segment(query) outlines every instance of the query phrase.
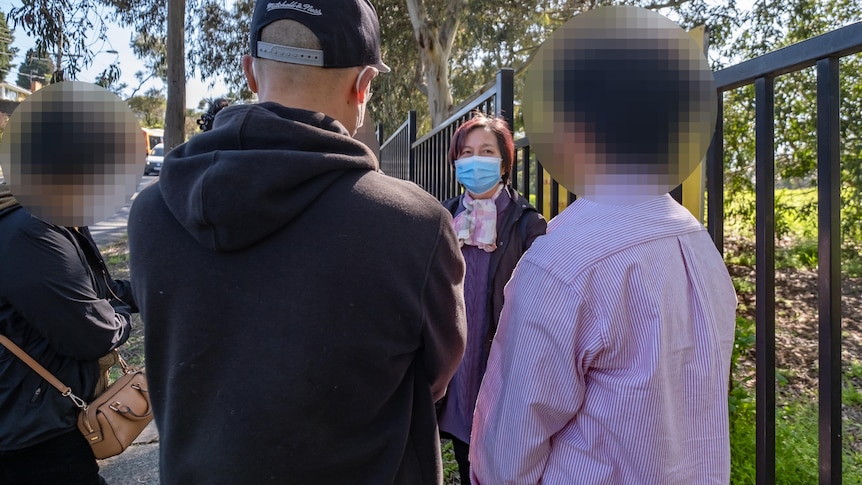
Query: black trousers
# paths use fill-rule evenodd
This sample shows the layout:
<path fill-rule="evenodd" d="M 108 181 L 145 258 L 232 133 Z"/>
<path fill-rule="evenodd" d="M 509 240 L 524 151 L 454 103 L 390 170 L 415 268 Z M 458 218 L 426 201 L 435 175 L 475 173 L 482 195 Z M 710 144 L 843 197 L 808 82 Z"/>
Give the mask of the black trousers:
<path fill-rule="evenodd" d="M 469 446 L 468 444 L 454 437 L 451 437 L 453 445 L 453 449 L 456 460 L 459 466 L 459 472 L 462 485 L 470 485 L 471 482 L 470 477 Z"/>
<path fill-rule="evenodd" d="M 73 429 L 63 434 L 28 448 L 11 451 L 0 451 L 0 485 L 101 485 L 106 483 L 98 474 L 99 468 L 91 448 L 79 430 Z"/>

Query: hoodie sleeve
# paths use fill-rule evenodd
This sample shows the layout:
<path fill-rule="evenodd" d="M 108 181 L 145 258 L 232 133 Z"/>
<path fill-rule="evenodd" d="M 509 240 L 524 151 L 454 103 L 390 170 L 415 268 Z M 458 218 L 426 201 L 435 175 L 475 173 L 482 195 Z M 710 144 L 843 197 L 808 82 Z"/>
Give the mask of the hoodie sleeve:
<path fill-rule="evenodd" d="M 109 301 L 98 296 L 91 271 L 77 246 L 68 238 L 51 226 L 34 218 L 22 230 L 15 244 L 17 255 L 12 261 L 19 266 L 11 273 L 19 275 L 14 283 L 4 290 L 4 295 L 14 308 L 45 338 L 57 353 L 82 360 L 94 360 L 120 345 L 128 338 L 130 330 L 130 316 L 125 304 L 115 309 Z"/>
<path fill-rule="evenodd" d="M 466 318 L 463 291 L 465 265 L 451 222 L 451 217 L 441 211 L 437 242 L 435 249 L 428 263 L 422 297 L 422 310 L 424 317 L 424 359 L 426 374 L 430 382 L 432 394 L 435 401 L 443 397 L 449 382 L 457 369 L 463 355 L 466 343 Z"/>

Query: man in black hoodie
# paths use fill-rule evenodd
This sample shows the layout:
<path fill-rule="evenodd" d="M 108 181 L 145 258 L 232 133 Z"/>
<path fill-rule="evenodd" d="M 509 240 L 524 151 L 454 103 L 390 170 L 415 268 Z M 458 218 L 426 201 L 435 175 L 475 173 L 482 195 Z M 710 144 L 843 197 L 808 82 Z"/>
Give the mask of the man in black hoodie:
<path fill-rule="evenodd" d="M 462 356 L 466 336 L 462 285 L 464 266 L 448 212 L 418 186 L 379 174 L 376 159 L 367 147 L 350 137 L 361 123 L 374 75 L 389 70 L 380 60 L 377 14 L 367 0 L 257 3 L 251 28 L 251 56 L 243 56 L 243 66 L 250 88 L 259 94 L 260 104 L 228 106 L 216 116 L 213 128 L 167 154 L 159 182 L 140 193 L 130 213 L 129 230 L 133 287 L 146 327 L 147 367 L 156 422 L 160 431 L 161 479 L 164 484 L 209 483 L 440 483 L 442 477 L 434 403 L 441 397 Z"/>

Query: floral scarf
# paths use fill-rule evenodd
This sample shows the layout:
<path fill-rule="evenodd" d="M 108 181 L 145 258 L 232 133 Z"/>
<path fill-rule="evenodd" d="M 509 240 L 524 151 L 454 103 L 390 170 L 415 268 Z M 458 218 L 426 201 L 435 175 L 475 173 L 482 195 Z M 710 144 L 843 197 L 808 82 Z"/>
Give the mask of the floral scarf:
<path fill-rule="evenodd" d="M 501 183 L 492 197 L 487 199 L 473 199 L 469 192 L 465 193 L 462 200 L 465 210 L 456 215 L 452 222 L 461 247 L 465 244 L 475 246 L 489 253 L 495 251 L 497 247 L 496 242 L 497 229 L 496 231 L 497 215 L 496 201 L 502 190 L 503 186 Z"/>

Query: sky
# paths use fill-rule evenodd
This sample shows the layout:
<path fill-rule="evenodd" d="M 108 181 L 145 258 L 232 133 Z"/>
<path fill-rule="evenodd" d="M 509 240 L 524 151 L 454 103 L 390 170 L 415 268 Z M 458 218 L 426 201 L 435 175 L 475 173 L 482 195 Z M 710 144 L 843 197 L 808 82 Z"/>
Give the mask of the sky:
<path fill-rule="evenodd" d="M 128 27 L 123 27 L 109 22 L 107 35 L 108 41 L 102 48 L 93 50 L 102 52 L 96 55 L 91 66 L 78 74 L 77 80 L 91 82 L 95 80 L 96 76 L 118 58 L 121 75 L 120 82 L 124 82 L 130 86 L 126 90 L 126 96 L 137 86 L 138 82 L 134 75 L 136 71 L 146 71 L 143 64 L 135 55 L 130 46 L 133 30 Z M 197 108 L 201 99 L 217 97 L 226 94 L 228 90 L 223 83 L 217 83 L 213 88 L 209 88 L 208 84 L 198 79 L 189 79 L 187 83 L 186 98 L 186 108 Z M 13 31 L 14 39 L 12 46 L 18 48 L 18 52 L 12 64 L 21 64 L 28 49 L 35 46 L 35 38 L 28 37 L 23 28 L 19 27 Z M 0 10 L 7 14 L 12 8 L 22 5 L 19 1 L 0 0 Z M 166 87 L 161 81 L 153 79 L 147 82 L 138 93 L 141 94 L 151 87 L 165 88 L 163 92 L 166 94 Z M 17 79 L 17 69 L 13 68 L 4 80 L 14 85 Z M 116 50 L 118 54 L 107 53 L 106 50 Z M 9 22 L 10 29 L 13 24 Z"/>

